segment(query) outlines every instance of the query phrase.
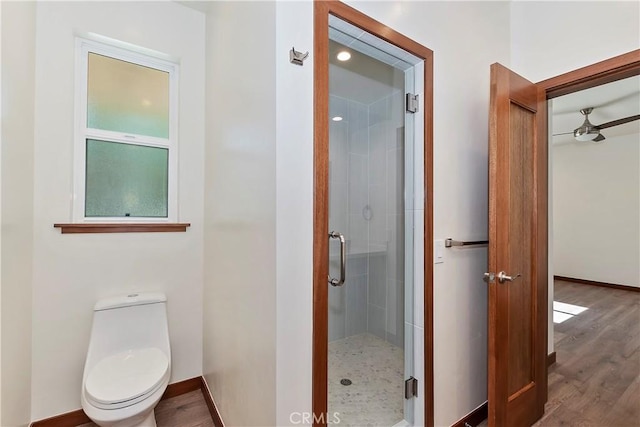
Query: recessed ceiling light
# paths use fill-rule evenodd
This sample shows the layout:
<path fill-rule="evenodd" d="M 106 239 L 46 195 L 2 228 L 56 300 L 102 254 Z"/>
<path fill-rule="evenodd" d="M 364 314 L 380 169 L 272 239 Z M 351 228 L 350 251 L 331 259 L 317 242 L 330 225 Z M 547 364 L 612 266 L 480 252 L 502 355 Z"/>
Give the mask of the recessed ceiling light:
<path fill-rule="evenodd" d="M 334 116 L 332 119 L 333 121 L 338 122 L 343 120 L 344 119 L 340 116 Z"/>
<path fill-rule="evenodd" d="M 341 61 L 346 61 L 350 59 L 351 57 L 351 56 L 350 52 L 346 51 L 340 51 L 337 55 L 337 59 Z"/>

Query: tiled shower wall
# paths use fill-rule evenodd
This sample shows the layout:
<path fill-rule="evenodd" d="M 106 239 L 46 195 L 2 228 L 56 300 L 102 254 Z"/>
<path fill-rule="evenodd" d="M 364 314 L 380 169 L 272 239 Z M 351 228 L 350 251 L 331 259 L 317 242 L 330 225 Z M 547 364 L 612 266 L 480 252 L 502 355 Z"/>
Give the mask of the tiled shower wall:
<path fill-rule="evenodd" d="M 330 121 L 330 209 L 329 228 L 343 233 L 347 240 L 347 279 L 344 286 L 339 288 L 332 287 L 329 292 L 329 339 L 334 340 L 366 332 L 372 333 L 398 346 L 403 347 L 404 303 L 404 133 L 403 93 L 398 91 L 369 105 L 330 95 L 330 118 L 341 116 L 343 121 Z M 339 274 L 339 247 L 336 240 L 330 243 L 330 270 L 333 277 Z"/>

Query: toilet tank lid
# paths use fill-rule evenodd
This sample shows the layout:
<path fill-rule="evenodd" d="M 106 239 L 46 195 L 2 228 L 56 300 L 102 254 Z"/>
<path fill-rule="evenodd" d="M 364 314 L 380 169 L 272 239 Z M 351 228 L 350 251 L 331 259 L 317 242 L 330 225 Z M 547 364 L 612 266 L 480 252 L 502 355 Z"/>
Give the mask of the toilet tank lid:
<path fill-rule="evenodd" d="M 133 292 L 133 293 L 101 299 L 94 305 L 94 311 L 99 311 L 125 307 L 158 303 L 164 303 L 167 299 L 165 293 L 155 292 L 141 293 Z"/>

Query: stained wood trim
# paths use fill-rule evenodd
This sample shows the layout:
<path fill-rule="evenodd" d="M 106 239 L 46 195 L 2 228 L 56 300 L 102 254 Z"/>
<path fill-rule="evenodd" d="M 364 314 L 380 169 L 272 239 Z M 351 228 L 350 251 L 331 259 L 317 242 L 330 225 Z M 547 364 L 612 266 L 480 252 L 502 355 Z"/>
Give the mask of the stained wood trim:
<path fill-rule="evenodd" d="M 82 409 L 70 412 L 42 420 L 33 422 L 30 427 L 75 427 L 87 423 L 92 422 L 90 418 L 86 415 Z"/>
<path fill-rule="evenodd" d="M 433 226 L 433 126 L 433 90 L 434 72 L 433 51 L 423 47 L 423 50 L 415 55 L 424 59 L 424 145 L 424 181 L 425 195 L 424 218 L 424 323 L 424 353 L 425 392 L 424 401 L 425 411 L 424 418 L 426 427 L 434 427 L 434 326 L 433 314 L 434 310 L 433 283 L 433 243 L 434 239 Z"/>
<path fill-rule="evenodd" d="M 640 287 L 635 287 L 635 286 L 615 284 L 603 282 L 588 280 L 584 279 L 561 276 L 554 275 L 554 280 L 559 280 L 587 285 L 605 287 L 636 292 L 640 292 Z"/>
<path fill-rule="evenodd" d="M 55 223 L 54 228 L 60 228 L 62 234 L 102 233 L 132 233 L 155 232 L 185 232 L 190 223 L 129 223 L 125 224 L 109 223 L 84 223 L 80 224 L 64 223 Z"/>
<path fill-rule="evenodd" d="M 215 427 L 225 427 L 216 405 L 214 401 L 206 380 L 201 375 L 200 380 L 200 387 L 211 416 Z"/>
<path fill-rule="evenodd" d="M 312 411 L 314 415 L 314 426 L 319 426 L 315 421 L 327 413 L 328 403 L 328 316 L 328 295 L 327 288 L 328 260 L 328 177 L 329 129 L 328 112 L 329 92 L 328 81 L 329 77 L 328 46 L 328 17 L 331 3 L 322 1 L 314 1 L 314 164 L 314 205 L 313 268 L 313 320 L 312 353 Z"/>
<path fill-rule="evenodd" d="M 546 91 L 547 99 L 553 98 L 615 81 L 640 74 L 640 49 L 639 49 L 584 67 L 551 78 L 537 83 Z"/>
<path fill-rule="evenodd" d="M 189 379 L 168 385 L 167 388 L 161 398 L 161 400 L 167 399 L 171 398 L 197 390 L 201 388 L 201 377 L 195 377 L 190 379 Z"/>
<path fill-rule="evenodd" d="M 82 409 L 79 409 L 74 411 L 62 414 L 56 416 L 31 423 L 31 427 L 75 427 L 83 424 L 92 422 L 90 418 L 86 415 Z M 201 385 L 204 380 L 202 377 L 196 377 L 168 385 L 160 400 L 162 400 L 170 398 L 196 390 L 201 389 Z M 221 424 L 216 424 L 216 427 L 225 427 Z M 206 393 L 205 398 L 206 401 Z"/>
<path fill-rule="evenodd" d="M 328 14 L 336 16 L 407 51 L 424 60 L 424 150 L 425 154 L 424 163 L 425 178 L 424 235 L 425 278 L 424 289 L 425 318 L 424 323 L 425 419 L 426 427 L 432 427 L 434 422 L 433 357 L 433 266 L 430 261 L 433 257 L 433 62 L 433 51 L 339 1 L 314 1 L 314 10 L 314 184 L 313 313 L 312 409 L 319 419 L 327 412 L 328 295 L 327 291 L 328 245 L 328 162 L 329 134 L 328 106 L 329 100 L 328 86 L 329 71 L 328 48 Z M 322 422 L 313 426 L 324 426 Z"/>
<path fill-rule="evenodd" d="M 462 418 L 453 424 L 452 427 L 467 427 L 469 426 L 474 427 L 479 425 L 483 421 L 487 419 L 488 413 L 488 403 L 484 401 L 484 403 Z"/>
<path fill-rule="evenodd" d="M 547 355 L 547 367 L 549 367 L 556 363 L 556 353 L 555 351 Z"/>
<path fill-rule="evenodd" d="M 548 116 L 546 90 L 536 83 L 538 106 L 537 134 L 536 141 L 537 145 L 534 150 L 534 172 L 536 189 L 534 194 L 535 218 L 535 231 L 533 237 L 535 244 L 534 270 L 536 274 L 537 287 L 543 295 L 534 320 L 538 326 L 536 342 L 541 346 L 544 354 L 548 354 L 548 326 L 549 320 L 547 307 L 548 301 L 548 207 L 548 171 L 549 147 L 547 139 L 548 133 Z M 537 389 L 538 395 L 536 401 L 538 405 L 537 411 L 541 417 L 544 413 L 545 404 L 548 400 L 548 367 L 545 360 L 542 356 L 538 361 L 536 368 L 542 372 Z"/>

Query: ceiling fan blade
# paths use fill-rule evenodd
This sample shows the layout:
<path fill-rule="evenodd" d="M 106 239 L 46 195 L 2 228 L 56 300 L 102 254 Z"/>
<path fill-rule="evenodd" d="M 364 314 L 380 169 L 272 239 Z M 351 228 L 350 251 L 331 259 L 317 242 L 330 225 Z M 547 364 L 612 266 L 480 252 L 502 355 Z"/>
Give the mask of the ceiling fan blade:
<path fill-rule="evenodd" d="M 597 137 L 592 140 L 592 142 L 599 142 L 604 140 L 606 139 L 600 132 Z"/>
<path fill-rule="evenodd" d="M 601 129 L 605 129 L 611 127 L 620 125 L 634 121 L 640 119 L 640 115 L 633 115 L 635 116 L 631 116 L 624 118 L 608 122 L 595 126 L 596 128 Z"/>
<path fill-rule="evenodd" d="M 574 132 L 572 131 L 570 132 L 560 133 L 554 134 L 551 136 L 555 136 L 566 135 L 573 134 Z"/>

